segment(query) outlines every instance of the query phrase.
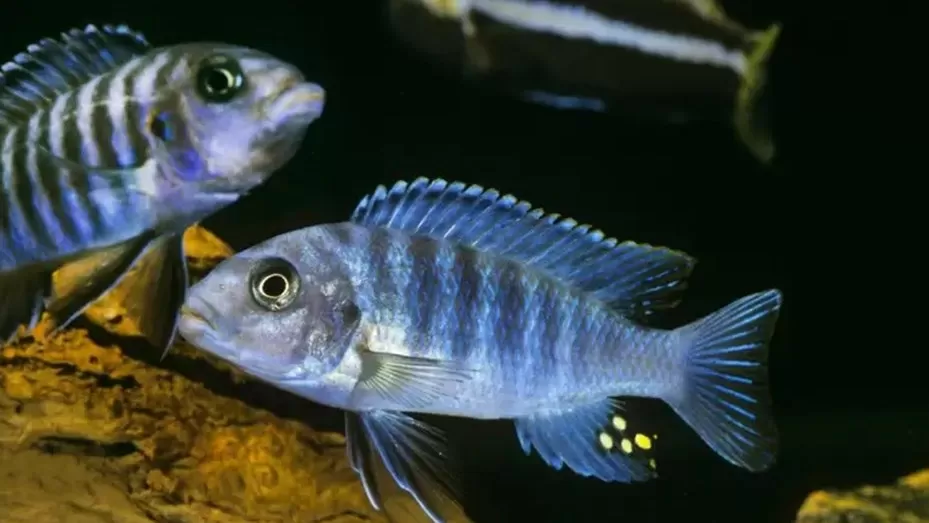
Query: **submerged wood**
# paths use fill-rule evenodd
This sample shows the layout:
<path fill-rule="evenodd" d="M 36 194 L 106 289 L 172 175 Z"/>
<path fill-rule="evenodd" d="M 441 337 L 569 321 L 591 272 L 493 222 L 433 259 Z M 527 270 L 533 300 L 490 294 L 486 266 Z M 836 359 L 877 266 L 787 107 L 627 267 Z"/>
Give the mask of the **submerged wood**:
<path fill-rule="evenodd" d="M 894 484 L 879 486 L 864 486 L 851 490 L 823 490 L 812 493 L 805 501 L 799 511 L 796 523 L 929 523 L 929 469 L 904 476 Z"/>

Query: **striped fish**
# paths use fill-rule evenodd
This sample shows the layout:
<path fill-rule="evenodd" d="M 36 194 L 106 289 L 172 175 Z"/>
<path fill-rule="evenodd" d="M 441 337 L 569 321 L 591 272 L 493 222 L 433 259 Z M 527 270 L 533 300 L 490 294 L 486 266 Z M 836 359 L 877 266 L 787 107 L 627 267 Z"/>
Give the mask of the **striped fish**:
<path fill-rule="evenodd" d="M 777 437 L 766 384 L 768 348 L 782 300 L 780 291 L 770 290 L 746 296 L 703 318 L 672 330 L 645 327 L 640 321 L 647 314 L 676 306 L 696 260 L 680 251 L 606 238 L 602 232 L 482 187 L 422 178 L 378 189 L 360 202 L 349 222 L 314 226 L 280 235 L 224 261 L 192 288 L 182 311 L 180 334 L 194 344 L 281 388 L 347 412 L 348 455 L 375 506 L 381 506 L 383 488 L 369 454 L 377 454 L 399 487 L 413 497 L 433 522 L 446 520 L 444 499 L 455 499 L 452 477 L 440 471 L 445 450 L 433 429 L 403 412 L 414 412 L 484 419 L 512 419 L 524 453 L 534 448 L 547 464 L 606 481 L 631 482 L 655 478 L 654 439 L 643 416 L 624 410 L 613 398 L 621 395 L 664 400 L 712 449 L 730 463 L 751 471 L 765 471 L 775 460 Z"/>
<path fill-rule="evenodd" d="M 117 283 L 132 266 L 140 272 L 126 305 L 139 321 L 142 332 L 155 346 L 167 350 L 176 332 L 177 310 L 188 288 L 181 234 L 187 227 L 231 203 L 263 181 L 293 156 L 309 124 L 321 114 L 324 92 L 319 86 L 307 82 L 295 67 L 259 51 L 224 44 L 198 43 L 152 48 L 143 35 L 126 26 L 89 26 L 64 32 L 59 39 L 43 38 L 0 68 L 0 332 L 0 341 L 8 340 L 22 324 L 32 329 L 43 311 L 48 312 L 54 329 L 64 327 L 93 301 Z M 62 268 L 72 268 L 75 283 L 56 293 L 51 290 L 51 273 Z"/>
<path fill-rule="evenodd" d="M 643 101 L 673 121 L 686 121 L 703 111 L 707 117 L 730 112 L 739 139 L 763 162 L 770 162 L 776 154 L 766 115 L 768 108 L 767 70 L 769 59 L 781 28 L 775 23 L 764 31 L 749 30 L 726 15 L 718 0 L 391 0 L 391 24 L 399 37 L 440 60 L 459 55 L 465 76 L 484 79 L 485 83 L 518 93 L 524 100 L 561 109 L 576 109 L 603 112 L 612 107 L 633 112 Z"/>

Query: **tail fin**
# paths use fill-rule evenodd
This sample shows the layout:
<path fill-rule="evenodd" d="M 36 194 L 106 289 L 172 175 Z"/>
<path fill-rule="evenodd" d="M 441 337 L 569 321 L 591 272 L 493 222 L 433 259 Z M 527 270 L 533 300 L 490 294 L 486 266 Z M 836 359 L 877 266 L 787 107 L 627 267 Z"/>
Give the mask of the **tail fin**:
<path fill-rule="evenodd" d="M 769 59 L 780 33 L 781 28 L 779 24 L 774 24 L 766 30 L 752 37 L 751 47 L 748 53 L 746 69 L 737 95 L 734 116 L 734 126 L 739 137 L 759 160 L 767 164 L 774 158 L 775 146 L 771 133 L 768 115 L 769 107 L 767 83 L 767 68 Z"/>
<path fill-rule="evenodd" d="M 777 433 L 771 410 L 767 383 L 767 367 L 768 345 L 774 329 L 783 297 L 778 290 L 769 290 L 741 298 L 718 311 L 679 329 L 687 344 L 687 365 L 682 394 L 668 403 L 700 436 L 714 450 L 731 463 L 752 471 L 761 471 L 771 466 L 776 459 Z"/>

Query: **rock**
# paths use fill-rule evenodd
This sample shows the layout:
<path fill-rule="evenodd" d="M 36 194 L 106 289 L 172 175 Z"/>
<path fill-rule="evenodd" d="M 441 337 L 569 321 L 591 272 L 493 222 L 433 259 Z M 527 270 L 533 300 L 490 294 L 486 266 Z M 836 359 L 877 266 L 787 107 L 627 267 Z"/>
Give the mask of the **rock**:
<path fill-rule="evenodd" d="M 358 479 L 346 461 L 343 436 L 328 429 L 315 430 L 307 418 L 316 406 L 247 378 L 181 342 L 164 361 L 139 339 L 119 302 L 119 286 L 88 309 L 87 318 L 54 335 L 45 335 L 40 327 L 3 348 L 0 354 L 0 514 L 4 523 L 47 521 L 148 523 L 153 522 L 328 522 L 387 521 L 369 505 Z M 194 226 L 184 237 L 193 273 L 204 270 L 230 254 L 232 249 L 203 229 Z M 55 284 L 68 284 L 67 275 L 58 275 Z"/>
<path fill-rule="evenodd" d="M 809 496 L 801 507 L 797 519 L 797 523 L 929 523 L 929 469 L 909 475 L 890 486 L 865 486 L 849 491 L 816 491 Z"/>

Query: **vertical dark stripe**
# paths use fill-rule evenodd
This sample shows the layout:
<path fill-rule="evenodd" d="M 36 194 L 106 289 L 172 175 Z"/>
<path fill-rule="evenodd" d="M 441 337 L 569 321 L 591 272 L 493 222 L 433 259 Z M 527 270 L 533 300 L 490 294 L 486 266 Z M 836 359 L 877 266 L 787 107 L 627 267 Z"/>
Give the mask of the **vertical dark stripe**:
<path fill-rule="evenodd" d="M 19 127 L 18 131 L 24 138 L 21 143 L 29 145 L 22 147 L 17 147 L 13 153 L 13 165 L 12 174 L 15 178 L 15 187 L 12 196 L 11 204 L 16 208 L 20 216 L 20 223 L 17 224 L 22 234 L 20 238 L 20 247 L 34 254 L 45 244 L 39 242 L 42 225 L 41 220 L 33 201 L 33 186 L 37 181 L 37 177 L 30 167 L 29 162 L 29 151 L 35 144 L 28 144 L 28 137 L 29 127 L 27 123 Z"/>
<path fill-rule="evenodd" d="M 391 273 L 389 264 L 390 252 L 390 238 L 388 229 L 377 228 L 371 232 L 371 241 L 369 245 L 369 257 L 372 270 L 373 281 L 378 294 L 390 305 L 395 305 L 395 301 L 398 291 L 395 281 Z M 387 310 L 386 313 L 393 317 L 395 310 Z"/>
<path fill-rule="evenodd" d="M 88 171 L 84 169 L 72 168 L 64 172 L 60 178 L 62 192 L 66 195 L 71 195 L 75 204 L 68 206 L 63 219 L 71 219 L 80 232 L 81 242 L 88 242 L 93 238 L 94 232 L 98 230 L 102 217 L 99 211 L 93 203 L 90 197 L 91 186 Z M 62 145 L 63 157 L 76 160 L 75 164 L 86 165 L 89 160 L 85 151 L 83 138 L 79 126 L 79 120 L 82 116 L 79 91 L 68 98 L 66 109 L 62 112 L 66 116 L 62 126 Z"/>
<path fill-rule="evenodd" d="M 412 330 L 420 333 L 433 343 L 437 340 L 436 331 L 440 311 L 438 311 L 441 290 L 441 280 L 437 276 L 436 271 L 439 266 L 439 245 L 436 240 L 420 236 L 412 238 L 406 245 L 406 254 L 411 264 L 411 272 L 408 285 L 405 291 L 408 317 L 412 319 Z"/>
<path fill-rule="evenodd" d="M 39 156 L 38 160 L 40 167 L 43 188 L 50 206 L 51 217 L 56 223 L 61 232 L 64 241 L 73 247 L 82 245 L 84 239 L 69 212 L 70 201 L 74 199 L 74 195 L 66 190 L 68 173 L 66 166 L 57 158 L 67 158 L 63 149 L 63 140 L 64 120 L 68 118 L 67 105 L 74 95 L 73 91 L 60 96 L 48 110 L 48 120 L 44 130 L 44 138 L 39 144 L 48 152 Z"/>
<path fill-rule="evenodd" d="M 524 295 L 518 283 L 518 276 L 515 272 L 513 264 L 502 262 L 489 277 L 488 285 L 495 287 L 495 298 L 492 307 L 492 317 L 494 348 L 505 374 L 505 379 L 511 382 L 516 379 L 521 369 L 519 364 L 521 356 L 525 356 L 522 350 L 522 334 L 517 313 L 521 308 Z"/>
<path fill-rule="evenodd" d="M 460 361 L 466 358 L 475 342 L 477 313 L 479 306 L 480 296 L 479 292 L 483 277 L 479 264 L 480 253 L 473 249 L 460 247 L 456 250 L 455 267 L 455 272 L 458 277 L 458 285 L 454 308 L 456 332 L 451 352 L 451 358 Z"/>
<path fill-rule="evenodd" d="M 51 251 L 68 251 L 70 246 L 67 241 L 59 235 L 59 225 L 49 221 L 57 221 L 54 216 L 54 200 L 50 199 L 55 194 L 53 179 L 57 172 L 56 168 L 46 166 L 50 159 L 48 155 L 49 147 L 48 141 L 51 116 L 49 108 L 38 113 L 37 132 L 30 141 L 30 146 L 32 159 L 29 163 L 29 179 L 33 194 L 31 197 L 32 207 L 36 222 L 36 239 L 40 245 Z"/>
<path fill-rule="evenodd" d="M 84 138 L 92 141 L 97 147 L 99 160 L 96 166 L 111 169 L 119 167 L 118 152 L 115 148 L 115 143 L 112 138 L 114 130 L 114 126 L 107 101 L 111 84 L 115 81 L 112 73 L 102 77 L 101 81 L 97 84 L 92 97 L 94 104 L 90 114 L 91 135 Z"/>
<path fill-rule="evenodd" d="M 544 324 L 539 326 L 538 335 L 540 347 L 540 353 L 545 354 L 555 366 L 561 358 L 562 347 L 561 342 L 563 330 L 571 326 L 571 311 L 575 308 L 577 301 L 574 296 L 560 291 L 559 287 L 551 282 L 546 282 L 539 291 L 539 316 Z"/>

